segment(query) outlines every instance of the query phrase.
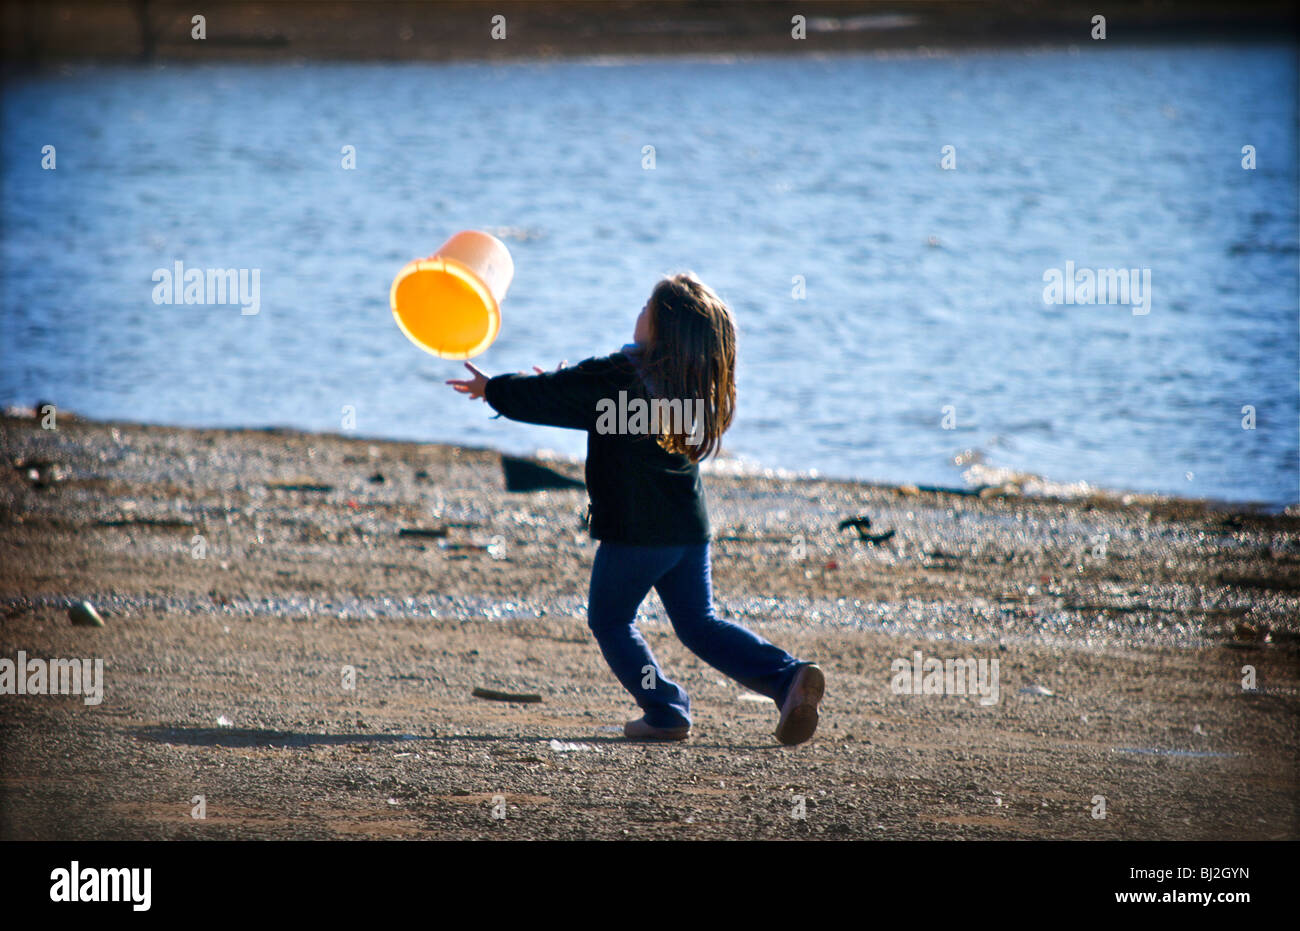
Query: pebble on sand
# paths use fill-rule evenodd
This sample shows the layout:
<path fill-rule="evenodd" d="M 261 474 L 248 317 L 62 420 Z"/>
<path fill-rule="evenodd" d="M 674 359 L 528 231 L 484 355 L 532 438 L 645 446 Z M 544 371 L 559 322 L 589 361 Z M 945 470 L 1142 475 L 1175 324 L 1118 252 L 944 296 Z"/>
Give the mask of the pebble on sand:
<path fill-rule="evenodd" d="M 90 602 L 84 601 L 68 607 L 68 615 L 73 625 L 77 626 L 98 627 L 105 627 L 104 621 Z"/>

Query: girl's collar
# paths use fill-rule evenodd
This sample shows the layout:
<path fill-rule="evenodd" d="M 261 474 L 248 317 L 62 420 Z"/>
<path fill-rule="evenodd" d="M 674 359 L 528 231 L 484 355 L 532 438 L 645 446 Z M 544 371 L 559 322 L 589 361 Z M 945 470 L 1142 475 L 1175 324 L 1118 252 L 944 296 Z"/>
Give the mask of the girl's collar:
<path fill-rule="evenodd" d="M 630 359 L 639 376 L 652 393 L 658 390 L 645 369 L 644 362 L 645 347 L 642 343 L 633 342 L 625 344 L 619 351 Z"/>

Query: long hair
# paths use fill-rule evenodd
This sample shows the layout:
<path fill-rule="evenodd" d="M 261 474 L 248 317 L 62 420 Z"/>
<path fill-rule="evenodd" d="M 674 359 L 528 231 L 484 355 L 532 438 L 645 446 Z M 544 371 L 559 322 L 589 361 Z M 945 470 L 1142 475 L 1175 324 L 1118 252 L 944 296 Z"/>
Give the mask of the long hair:
<path fill-rule="evenodd" d="M 642 362 L 655 397 L 671 401 L 680 399 L 687 416 L 674 423 L 661 423 L 657 443 L 668 452 L 684 454 L 695 463 L 719 451 L 721 438 L 732 422 L 736 403 L 735 372 L 736 333 L 729 309 L 717 294 L 689 271 L 662 279 L 654 288 L 649 301 L 649 338 Z M 702 416 L 702 423 L 687 422 L 696 415 Z"/>

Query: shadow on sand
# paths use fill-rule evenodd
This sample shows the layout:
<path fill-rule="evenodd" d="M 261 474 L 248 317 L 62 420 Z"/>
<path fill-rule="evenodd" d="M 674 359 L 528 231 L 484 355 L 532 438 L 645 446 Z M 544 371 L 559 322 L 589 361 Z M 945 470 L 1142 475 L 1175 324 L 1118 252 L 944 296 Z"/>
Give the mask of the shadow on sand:
<path fill-rule="evenodd" d="M 300 747 L 357 744 L 390 744 L 435 739 L 431 737 L 408 734 L 319 734 L 272 730 L 225 727 L 200 728 L 155 726 L 140 729 L 135 732 L 137 737 L 160 743 L 196 746 L 249 747 Z"/>
<path fill-rule="evenodd" d="M 229 727 L 180 727 L 152 726 L 133 731 L 136 737 L 158 743 L 193 746 L 290 748 L 358 744 L 395 744 L 419 742 L 496 742 L 529 744 L 536 740 L 546 742 L 549 738 L 524 738 L 511 736 L 457 734 L 432 735 L 351 733 L 325 734 Z M 590 746 L 684 746 L 703 749 L 756 750 L 779 749 L 780 745 L 774 741 L 770 744 L 720 744 L 691 741 L 685 743 L 648 741 L 630 741 L 625 738 L 603 735 L 577 734 L 563 740 Z"/>

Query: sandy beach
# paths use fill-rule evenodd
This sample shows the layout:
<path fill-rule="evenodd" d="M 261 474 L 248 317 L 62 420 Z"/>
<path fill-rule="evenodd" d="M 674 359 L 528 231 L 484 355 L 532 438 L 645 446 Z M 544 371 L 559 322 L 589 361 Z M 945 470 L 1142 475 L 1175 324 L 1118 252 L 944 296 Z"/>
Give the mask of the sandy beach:
<path fill-rule="evenodd" d="M 793 749 L 772 737 L 777 709 L 700 662 L 676 641 L 654 596 L 644 605 L 642 628 L 666 671 L 691 692 L 696 725 L 689 743 L 660 745 L 625 742 L 620 725 L 640 713 L 608 671 L 586 626 L 583 604 L 594 545 L 584 534 L 582 489 L 506 492 L 497 452 L 275 430 L 196 430 L 79 420 L 61 411 L 54 431 L 23 415 L 0 419 L 0 658 L 103 658 L 102 702 L 87 705 L 84 695 L 0 694 L 0 836 L 6 839 L 377 838 L 1295 839 L 1298 833 L 1296 749 L 1300 678 L 1300 517 L 1252 514 L 1139 495 L 1053 500 L 992 488 L 981 495 L 759 475 L 708 474 L 718 609 L 825 669 L 829 684 L 817 737 Z M 899 694 L 891 686 L 891 664 L 924 657 L 998 660 L 997 701 L 969 694 Z M 863 514 L 888 540 L 867 544 L 838 522 Z M 103 616 L 104 628 L 73 626 L 67 607 L 86 600 Z M 473 696 L 476 687 L 539 696 L 538 702 L 501 702 Z M 1244 666 L 1255 669 L 1255 688 L 1242 688 Z"/>

